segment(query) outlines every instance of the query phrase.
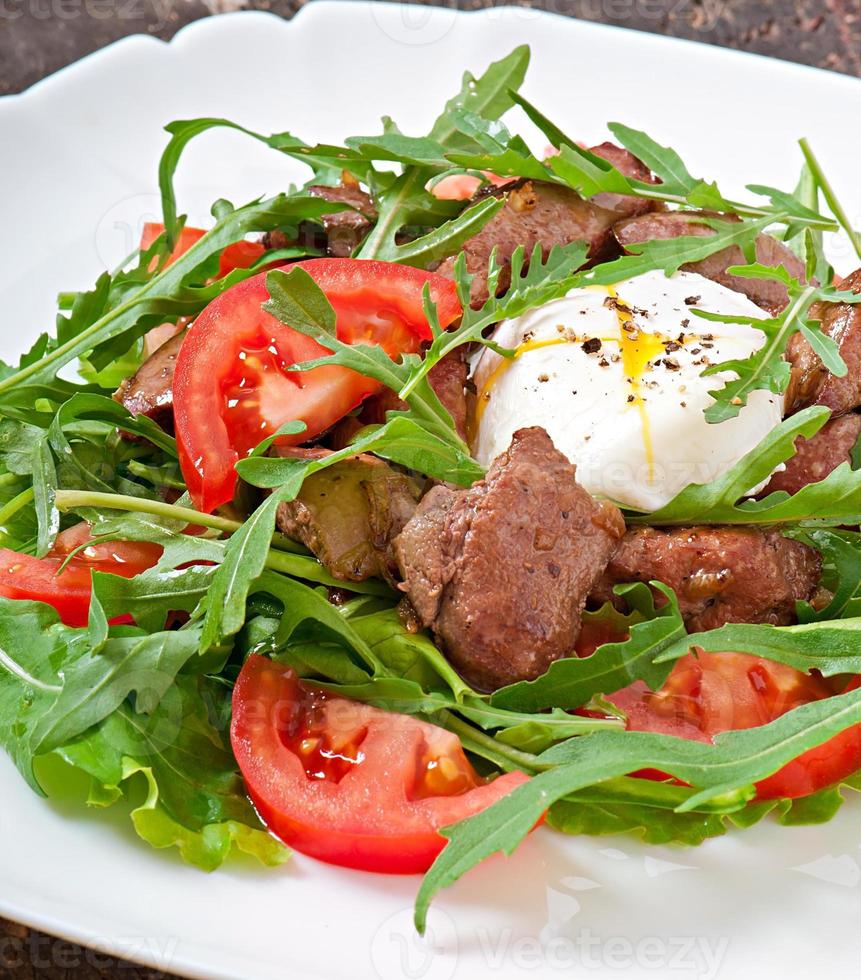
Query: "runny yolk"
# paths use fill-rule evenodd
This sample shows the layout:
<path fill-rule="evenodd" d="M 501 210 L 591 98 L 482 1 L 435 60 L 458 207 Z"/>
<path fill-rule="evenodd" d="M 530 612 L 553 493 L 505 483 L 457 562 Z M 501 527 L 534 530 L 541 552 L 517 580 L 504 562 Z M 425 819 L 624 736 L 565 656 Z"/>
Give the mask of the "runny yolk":
<path fill-rule="evenodd" d="M 665 352 L 666 338 L 658 334 L 642 331 L 634 324 L 629 311 L 619 299 L 613 286 L 607 286 L 608 296 L 617 301 L 614 306 L 619 323 L 619 343 L 625 377 L 631 389 L 630 405 L 638 410 L 640 417 L 643 443 L 648 469 L 648 482 L 653 483 L 655 474 L 654 457 L 654 448 L 651 431 L 651 424 L 642 391 L 642 377 L 651 361 Z"/>

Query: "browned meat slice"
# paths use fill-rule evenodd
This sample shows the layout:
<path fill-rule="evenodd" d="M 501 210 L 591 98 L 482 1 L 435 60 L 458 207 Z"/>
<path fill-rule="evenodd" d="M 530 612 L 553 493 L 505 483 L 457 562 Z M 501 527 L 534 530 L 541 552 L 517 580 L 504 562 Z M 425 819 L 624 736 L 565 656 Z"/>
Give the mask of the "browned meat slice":
<path fill-rule="evenodd" d="M 615 584 L 656 580 L 674 588 L 688 629 L 694 632 L 713 629 L 730 622 L 785 625 L 794 622 L 796 601 L 810 599 L 816 590 L 821 570 L 821 561 L 817 551 L 803 544 L 783 537 L 778 531 L 727 527 L 699 526 L 666 530 L 648 527 L 629 529 L 589 599 L 594 605 L 617 600 L 612 590 Z"/>
<path fill-rule="evenodd" d="M 466 387 L 468 375 L 468 366 L 464 357 L 464 347 L 457 348 L 441 360 L 429 371 L 428 378 L 429 382 L 442 403 L 452 417 L 458 432 L 462 438 L 467 439 L 467 402 Z M 391 389 L 386 389 L 368 400 L 362 414 L 362 420 L 369 424 L 384 422 L 387 411 L 404 411 L 407 407 Z"/>
<path fill-rule="evenodd" d="M 184 333 L 173 337 L 156 350 L 140 367 L 134 375 L 124 380 L 113 397 L 133 415 L 145 415 L 167 430 L 173 431 L 173 397 L 172 386 L 176 360 L 184 337 Z"/>
<path fill-rule="evenodd" d="M 627 150 L 610 142 L 605 142 L 590 148 L 590 152 L 606 160 L 627 177 L 649 183 L 659 183 L 657 179 L 641 161 Z M 612 194 L 598 194 L 590 199 L 595 204 L 614 211 L 621 217 L 632 217 L 654 211 L 663 209 L 663 204 L 640 197 Z"/>
<path fill-rule="evenodd" d="M 337 186 L 315 185 L 308 187 L 308 193 L 330 202 L 350 205 L 355 210 L 343 210 L 324 216 L 321 220 L 326 236 L 326 249 L 329 255 L 337 257 L 349 257 L 369 232 L 378 214 L 370 197 L 357 184 L 345 182 Z"/>
<path fill-rule="evenodd" d="M 578 635 L 585 599 L 625 529 L 621 514 L 613 505 L 596 501 L 576 483 L 574 466 L 555 449 L 546 431 L 538 427 L 516 431 L 509 449 L 494 461 L 485 479 L 464 492 L 440 486 L 431 489 L 395 543 L 395 553 L 409 597 L 423 625 L 430 626 L 451 663 L 477 688 L 491 690 L 515 681 L 540 676 L 552 662 L 571 653 Z"/>
<path fill-rule="evenodd" d="M 334 577 L 346 581 L 360 581 L 376 576 L 391 580 L 396 568 L 391 552 L 391 543 L 414 513 L 419 497 L 419 490 L 414 481 L 374 456 L 363 455 L 335 464 L 307 477 L 297 498 L 278 507 L 277 522 L 279 530 L 308 547 Z"/>
<path fill-rule="evenodd" d="M 735 265 L 747 264 L 742 249 L 736 245 L 721 250 L 699 261 L 682 265 L 682 270 L 697 273 L 735 291 L 743 293 L 754 303 L 774 316 L 784 309 L 788 302 L 788 293 L 785 286 L 772 280 L 743 278 L 731 275 L 726 270 Z M 669 239 L 687 236 L 703 237 L 714 234 L 714 229 L 698 221 L 695 214 L 679 212 L 663 212 L 644 215 L 620 222 L 614 228 L 615 237 L 622 248 L 641 242 L 654 239 Z M 760 234 L 756 241 L 756 260 L 762 264 L 775 267 L 782 264 L 793 276 L 804 278 L 805 266 L 796 255 L 782 243 L 770 235 Z M 714 214 L 709 217 L 736 220 L 725 216 Z"/>
<path fill-rule="evenodd" d="M 852 451 L 861 433 L 861 415 L 852 413 L 832 419 L 811 439 L 798 438 L 795 443 L 796 454 L 786 462 L 784 470 L 775 474 L 759 496 L 765 496 L 778 490 L 793 494 L 809 484 L 820 482 L 842 463 L 850 461 Z"/>
<path fill-rule="evenodd" d="M 612 225 L 619 218 L 617 213 L 582 198 L 572 190 L 547 183 L 527 181 L 518 184 L 512 189 L 502 188 L 499 192 L 505 199 L 505 205 L 463 248 L 467 271 L 474 276 L 471 289 L 471 302 L 474 307 L 480 307 L 487 299 L 487 269 L 491 253 L 496 247 L 498 261 L 506 271 L 517 246 L 523 246 L 528 257 L 536 245 L 540 245 L 545 258 L 554 246 L 583 240 L 588 246 L 590 260 L 602 259 L 614 253 L 615 245 L 612 234 Z M 455 256 L 443 261 L 438 270 L 440 274 L 453 277 Z M 508 282 L 505 270 L 500 278 L 500 289 L 506 288 Z"/>
<path fill-rule="evenodd" d="M 812 404 L 826 405 L 836 415 L 845 413 L 861 405 L 861 305 L 828 303 L 816 305 L 811 312 L 811 318 L 820 320 L 823 331 L 837 342 L 842 356 L 848 368 L 848 374 L 842 379 L 830 374 L 807 342 L 799 333 L 790 340 L 787 357 L 792 366 L 792 376 L 786 399 L 786 411 L 790 413 Z M 861 268 L 848 276 L 839 284 L 842 289 L 861 293 Z"/>
<path fill-rule="evenodd" d="M 282 249 L 300 244 L 307 247 L 317 248 L 335 257 L 349 257 L 366 236 L 377 217 L 377 211 L 369 195 L 354 181 L 345 180 L 337 186 L 313 185 L 306 188 L 309 194 L 333 203 L 349 205 L 353 210 L 341 210 L 323 216 L 318 223 L 304 222 L 299 226 L 298 242 L 279 229 L 268 232 L 261 238 L 265 249 Z"/>

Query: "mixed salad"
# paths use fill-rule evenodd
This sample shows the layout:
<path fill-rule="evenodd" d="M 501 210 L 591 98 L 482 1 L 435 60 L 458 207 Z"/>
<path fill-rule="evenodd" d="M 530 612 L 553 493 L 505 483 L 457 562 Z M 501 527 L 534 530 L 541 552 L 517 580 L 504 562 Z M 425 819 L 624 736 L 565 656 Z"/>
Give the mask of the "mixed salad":
<path fill-rule="evenodd" d="M 138 835 L 210 871 L 237 849 L 275 866 L 293 849 L 351 868 L 425 874 L 415 909 L 420 930 L 433 896 L 492 853 L 512 851 L 542 820 L 563 834 L 637 832 L 646 841 L 694 844 L 770 815 L 784 825 L 830 819 L 847 788 L 861 788 L 861 271 L 841 279 L 829 265 L 823 242 L 842 229 L 861 257 L 861 243 L 808 144 L 795 190 L 750 184 L 750 201 L 728 200 L 715 182 L 692 176 L 677 153 L 627 125 L 609 124 L 614 141 L 586 148 L 519 94 L 530 52 L 522 47 L 463 84 L 425 136 L 407 136 L 387 117 L 379 134 L 314 146 L 289 133 L 262 135 L 220 118 L 173 122 L 159 171 L 164 223 L 145 227 L 139 251 L 85 292 L 61 295 L 57 323 L 15 365 L 0 365 L 0 740 L 32 790 L 43 792 L 49 767 L 85 774 L 93 807 L 126 800 Z M 308 184 L 240 206 L 217 200 L 208 231 L 186 226 L 172 184 L 186 144 L 215 127 L 230 128 L 308 166 Z M 538 155 L 500 119 L 517 105 L 549 145 Z"/>

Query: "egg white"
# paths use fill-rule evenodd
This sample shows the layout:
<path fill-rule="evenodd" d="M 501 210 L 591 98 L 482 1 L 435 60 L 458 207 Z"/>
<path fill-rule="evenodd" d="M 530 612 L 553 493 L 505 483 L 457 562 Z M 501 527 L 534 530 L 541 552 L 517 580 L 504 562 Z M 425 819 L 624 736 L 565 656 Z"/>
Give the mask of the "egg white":
<path fill-rule="evenodd" d="M 706 365 L 749 356 L 764 343 L 764 333 L 749 325 L 708 321 L 692 312 L 693 307 L 720 314 L 762 318 L 766 315 L 745 296 L 698 275 L 681 271 L 670 278 L 655 270 L 608 287 L 575 288 L 565 297 L 498 326 L 493 338 L 500 346 L 518 351 L 512 360 L 484 347 L 474 361 L 472 376 L 477 395 L 472 451 L 484 466 L 507 448 L 517 428 L 543 426 L 557 447 L 577 466 L 577 480 L 592 493 L 645 512 L 661 508 L 688 484 L 710 482 L 724 473 L 756 445 L 782 420 L 782 397 L 764 390 L 753 392 L 737 417 L 717 424 L 708 424 L 702 412 L 715 400 L 707 393 L 735 375 L 730 372 L 700 377 Z"/>

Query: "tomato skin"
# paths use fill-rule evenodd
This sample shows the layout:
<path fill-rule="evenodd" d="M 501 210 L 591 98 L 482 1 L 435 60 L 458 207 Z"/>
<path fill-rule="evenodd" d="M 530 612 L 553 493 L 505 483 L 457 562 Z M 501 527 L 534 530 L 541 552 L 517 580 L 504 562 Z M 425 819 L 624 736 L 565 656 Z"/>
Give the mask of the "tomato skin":
<path fill-rule="evenodd" d="M 155 564 L 161 555 L 162 547 L 146 542 L 110 542 L 91 546 L 70 559 L 62 572 L 57 573 L 68 555 L 91 538 L 89 525 L 82 523 L 59 534 L 53 549 L 42 559 L 20 554 L 9 549 L 0 549 L 0 594 L 6 598 L 39 601 L 52 605 L 66 625 L 76 627 L 87 626 L 92 588 L 92 571 L 98 571 L 130 578 Z M 112 624 L 133 622 L 129 616 L 113 619 Z"/>
<path fill-rule="evenodd" d="M 236 269 L 248 269 L 263 256 L 266 250 L 262 242 L 241 240 L 225 247 L 221 253 L 217 278 L 222 278 Z M 169 266 L 186 252 L 206 234 L 206 230 L 185 226 L 181 231 L 173 250 L 165 263 L 165 267 Z M 160 223 L 148 222 L 144 224 L 139 248 L 143 252 L 150 248 L 159 236 L 164 233 L 165 227 Z"/>
<path fill-rule="evenodd" d="M 651 692 L 641 680 L 610 696 L 610 700 L 628 714 L 628 730 L 654 732 L 704 742 L 723 731 L 747 729 L 769 723 L 795 707 L 829 697 L 833 693 L 821 678 L 805 674 L 785 665 L 747 654 L 730 652 L 708 653 L 701 651 L 678 660 L 661 691 Z M 840 781 L 861 768 L 861 725 L 855 725 L 824 743 L 805 752 L 756 786 L 758 800 L 803 797 Z M 636 773 L 644 778 L 667 779 L 667 775 L 650 769 Z"/>
<path fill-rule="evenodd" d="M 456 736 L 431 724 L 336 697 L 321 696 L 299 683 L 293 670 L 253 654 L 242 668 L 234 691 L 231 742 L 251 799 L 270 830 L 295 849 L 326 862 L 362 870 L 401 874 L 419 873 L 426 870 L 447 843 L 437 830 L 484 809 L 530 778 L 522 773 L 509 773 L 483 785 L 472 769 Z M 438 771 L 453 770 L 460 791 L 454 795 L 429 795 L 420 789 L 437 771 L 422 765 L 429 758 L 439 761 Z M 310 740 L 309 732 L 326 734 L 330 762 L 326 778 L 312 776 L 320 761 L 319 755 L 303 758 L 297 749 Z M 341 772 L 330 769 L 340 759 Z M 308 716 L 317 721 L 308 729 Z"/>
<path fill-rule="evenodd" d="M 761 800 L 804 797 L 825 787 L 839 782 L 861 768 L 861 725 L 855 725 L 822 744 L 807 751 L 771 776 L 757 784 L 757 798 Z M 861 686 L 861 677 L 856 677 L 846 688 L 847 692 Z"/>
<path fill-rule="evenodd" d="M 186 252 L 199 240 L 206 234 L 205 230 L 192 227 L 183 227 L 172 251 L 166 262 L 165 267 L 169 266 Z M 164 225 L 159 223 L 147 222 L 143 228 L 140 246 L 142 252 L 150 248 L 165 229 Z"/>
<path fill-rule="evenodd" d="M 242 240 L 226 247 L 222 252 L 220 257 L 218 278 L 222 278 L 237 269 L 247 269 L 254 265 L 264 254 L 266 250 L 262 243 Z"/>
<path fill-rule="evenodd" d="M 378 383 L 340 366 L 322 366 L 307 372 L 285 372 L 288 366 L 330 354 L 313 339 L 289 328 L 260 307 L 269 299 L 264 272 L 225 291 L 198 316 L 184 341 L 176 363 L 174 382 L 175 426 L 182 472 L 196 506 L 208 513 L 231 499 L 236 483 L 235 463 L 285 422 L 298 419 L 307 423 L 305 432 L 282 440 L 284 444 L 298 444 L 318 436 L 382 386 Z M 414 352 L 432 335 L 422 307 L 422 288 L 428 283 L 444 328 L 461 313 L 453 281 L 398 264 L 352 259 L 318 259 L 302 263 L 302 267 L 319 284 L 336 311 L 338 338 L 348 343 L 377 343 L 393 358 L 404 352 Z"/>

